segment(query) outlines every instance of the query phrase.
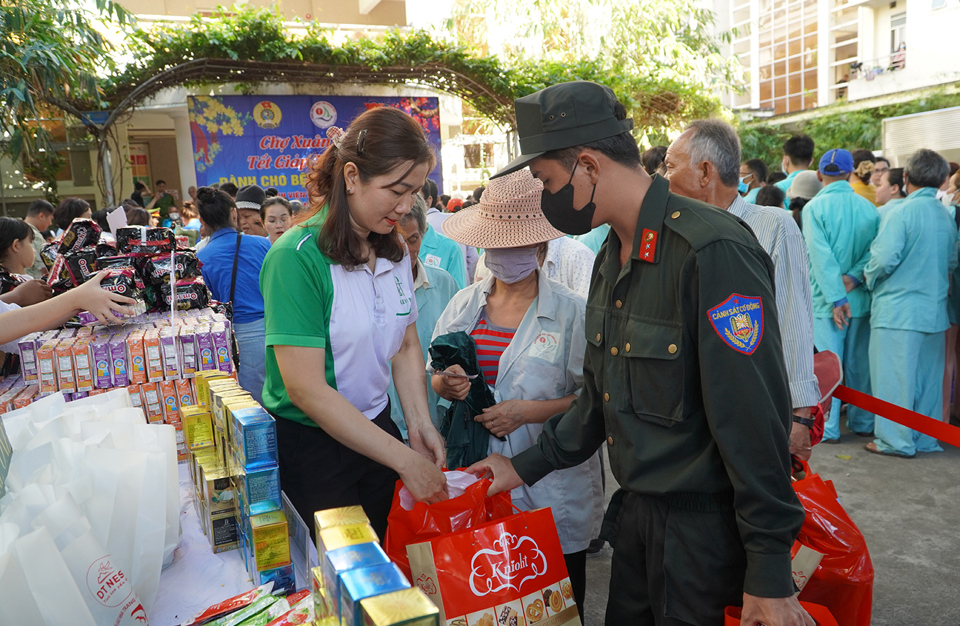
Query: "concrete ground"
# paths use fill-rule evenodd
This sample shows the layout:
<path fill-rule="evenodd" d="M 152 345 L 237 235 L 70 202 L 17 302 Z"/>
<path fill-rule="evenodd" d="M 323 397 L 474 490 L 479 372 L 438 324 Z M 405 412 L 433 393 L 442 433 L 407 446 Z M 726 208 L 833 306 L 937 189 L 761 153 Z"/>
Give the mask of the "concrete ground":
<path fill-rule="evenodd" d="M 811 466 L 825 480 L 833 480 L 843 506 L 865 536 L 875 570 L 872 625 L 877 626 L 960 626 L 960 594 L 957 589 L 960 579 L 960 449 L 945 445 L 942 453 L 919 455 L 913 459 L 888 458 L 868 453 L 862 446 L 869 440 L 844 432 L 840 444 L 815 446 Z M 593 626 L 603 625 L 610 572 L 611 548 L 606 546 L 600 555 L 587 559 L 586 625 Z M 607 465 L 606 495 L 608 500 L 617 487 Z"/>

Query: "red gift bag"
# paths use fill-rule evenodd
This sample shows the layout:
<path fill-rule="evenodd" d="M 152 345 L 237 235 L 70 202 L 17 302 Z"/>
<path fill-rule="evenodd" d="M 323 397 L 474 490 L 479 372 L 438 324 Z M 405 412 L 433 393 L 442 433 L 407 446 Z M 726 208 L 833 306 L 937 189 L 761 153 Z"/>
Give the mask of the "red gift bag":
<path fill-rule="evenodd" d="M 427 594 L 440 610 L 441 623 L 450 626 L 548 624 L 552 626 L 577 626 L 581 623 L 551 509 L 539 509 L 520 513 L 461 532 L 442 536 L 407 547 L 414 582 Z"/>
<path fill-rule="evenodd" d="M 870 626 L 871 618 L 874 571 L 863 535 L 839 503 L 832 483 L 824 481 L 815 474 L 794 483 L 794 488 L 806 512 L 805 520 L 797 539 L 798 543 L 822 554 L 822 558 L 800 594 L 801 600 L 821 605 L 828 608 L 840 626 Z"/>
<path fill-rule="evenodd" d="M 398 481 L 388 519 L 388 526 L 384 543 L 386 553 L 408 578 L 412 580 L 406 549 L 409 544 L 418 543 L 443 535 L 475 527 L 492 520 L 510 516 L 514 511 L 508 491 L 487 498 L 487 493 L 493 481 L 487 479 L 480 479 L 467 487 L 461 495 L 434 504 L 416 503 L 411 510 L 405 510 L 401 504 L 402 481 Z"/>
<path fill-rule="evenodd" d="M 837 620 L 833 616 L 825 607 L 810 603 L 801 601 L 801 605 L 815 621 L 818 626 L 838 626 Z M 741 607 L 728 607 L 725 611 L 725 615 L 724 626 L 740 626 L 741 618 Z"/>

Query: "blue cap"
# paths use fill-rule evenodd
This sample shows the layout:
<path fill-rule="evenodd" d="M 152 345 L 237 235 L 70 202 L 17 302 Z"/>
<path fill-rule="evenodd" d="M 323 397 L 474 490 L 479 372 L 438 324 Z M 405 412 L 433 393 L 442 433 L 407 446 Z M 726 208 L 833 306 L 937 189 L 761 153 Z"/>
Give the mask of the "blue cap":
<path fill-rule="evenodd" d="M 824 175 L 829 176 L 839 176 L 852 173 L 854 170 L 854 163 L 852 155 L 849 151 L 842 149 L 831 149 L 824 154 L 820 160 L 819 165 L 819 172 Z"/>

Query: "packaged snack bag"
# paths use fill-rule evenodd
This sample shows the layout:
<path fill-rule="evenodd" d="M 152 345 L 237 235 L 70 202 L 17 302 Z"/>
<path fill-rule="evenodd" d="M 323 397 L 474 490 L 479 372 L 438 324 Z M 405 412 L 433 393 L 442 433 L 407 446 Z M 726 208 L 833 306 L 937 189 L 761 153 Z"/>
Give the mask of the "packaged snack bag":
<path fill-rule="evenodd" d="M 62 255 L 88 247 L 97 245 L 102 231 L 97 223 L 91 219 L 75 218 L 61 237 L 58 245 L 57 252 Z"/>

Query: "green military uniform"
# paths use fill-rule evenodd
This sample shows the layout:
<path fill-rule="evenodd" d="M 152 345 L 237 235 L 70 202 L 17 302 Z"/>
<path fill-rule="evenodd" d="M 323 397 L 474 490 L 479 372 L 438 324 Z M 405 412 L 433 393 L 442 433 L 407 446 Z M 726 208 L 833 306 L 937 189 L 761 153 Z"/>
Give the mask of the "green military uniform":
<path fill-rule="evenodd" d="M 604 531 L 614 550 L 606 624 L 721 624 L 724 605 L 740 605 L 743 591 L 761 597 L 788 597 L 794 592 L 790 551 L 805 515 L 791 487 L 788 442 L 792 410 L 775 307 L 773 264 L 746 225 L 727 212 L 670 193 L 666 180 L 655 176 L 642 204 L 629 262 L 620 269 L 620 239 L 612 232 L 597 258 L 586 308 L 586 350 L 582 393 L 566 413 L 548 420 L 537 445 L 513 457 L 513 465 L 525 483 L 532 484 L 553 470 L 575 466 L 591 457 L 606 439 L 612 471 L 621 486 L 608 511 Z"/>

